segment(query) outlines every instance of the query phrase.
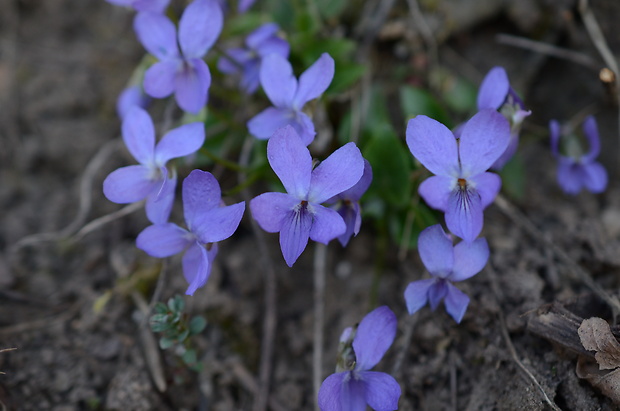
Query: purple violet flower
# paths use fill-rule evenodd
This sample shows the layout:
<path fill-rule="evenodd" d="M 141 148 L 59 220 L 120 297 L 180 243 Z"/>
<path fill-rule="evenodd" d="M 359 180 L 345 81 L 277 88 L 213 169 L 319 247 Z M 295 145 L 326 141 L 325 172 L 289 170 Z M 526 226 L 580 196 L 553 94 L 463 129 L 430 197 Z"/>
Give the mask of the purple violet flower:
<path fill-rule="evenodd" d="M 483 211 L 494 199 L 501 187 L 501 178 L 497 175 L 486 171 L 506 149 L 510 138 L 510 131 L 508 122 L 502 115 L 491 109 L 482 109 L 463 126 L 460 138 L 456 139 L 452 132 L 436 120 L 420 115 L 409 121 L 406 132 L 406 139 L 409 149 L 417 160 L 435 175 L 425 180 L 419 187 L 419 193 L 429 206 L 445 212 L 445 220 L 449 230 L 466 241 L 471 242 L 480 234 L 483 224 Z"/>
<path fill-rule="evenodd" d="M 400 386 L 392 376 L 382 372 L 370 371 L 381 359 L 394 340 L 397 328 L 397 320 L 395 314 L 386 306 L 382 306 L 366 315 L 357 328 L 352 343 L 353 355 L 344 368 L 338 367 L 335 373 L 326 378 L 321 385 L 318 395 L 318 403 L 321 411 L 365 411 L 367 405 L 377 411 L 390 411 L 398 409 L 398 403 L 401 393 Z M 352 328 L 347 328 L 341 338 L 341 343 L 351 339 Z"/>
<path fill-rule="evenodd" d="M 176 175 L 168 176 L 166 164 L 170 159 L 189 155 L 198 150 L 202 145 L 205 138 L 204 125 L 198 122 L 184 125 L 170 131 L 155 146 L 155 134 L 153 122 L 147 112 L 138 107 L 133 107 L 125 117 L 122 124 L 122 133 L 125 144 L 132 155 L 141 164 L 119 168 L 108 175 L 103 183 L 103 193 L 110 201 L 121 204 L 130 203 L 146 199 L 146 210 L 147 216 L 152 223 L 163 223 L 167 221 L 172 207 L 176 182 Z"/>
<path fill-rule="evenodd" d="M 273 170 L 282 182 L 287 193 L 271 192 L 264 193 L 251 200 L 250 205 L 253 217 L 265 231 L 272 233 L 280 232 L 280 244 L 285 261 L 291 267 L 304 250 L 309 239 L 325 244 L 344 233 L 346 229 L 346 224 L 337 212 L 320 204 L 351 187 L 359 181 L 363 173 L 364 163 L 360 151 L 354 143 L 348 143 L 334 152 L 313 170 L 310 152 L 292 127 L 286 126 L 277 130 L 269 141 L 267 147 L 268 160 Z"/>
<path fill-rule="evenodd" d="M 179 22 L 178 35 L 174 24 L 164 15 L 152 12 L 140 12 L 134 20 L 134 28 L 139 39 L 148 52 L 160 60 L 146 71 L 144 81 L 144 91 L 154 98 L 165 98 L 174 92 L 177 103 L 184 111 L 195 114 L 205 106 L 211 81 L 211 76 L 208 66 L 202 59 L 220 34 L 223 24 L 223 12 L 215 0 L 195 0 L 187 6 Z"/>
<path fill-rule="evenodd" d="M 169 4 L 171 0 L 105 0 L 108 2 L 115 5 L 119 6 L 130 7 L 140 12 L 145 11 L 161 13 L 165 11 Z"/>
<path fill-rule="evenodd" d="M 494 163 L 490 169 L 499 170 L 512 158 L 516 151 L 518 146 L 520 132 L 523 120 L 532 113 L 526 110 L 522 101 L 511 86 L 506 72 L 503 67 L 496 66 L 489 71 L 483 80 L 480 87 L 477 99 L 478 110 L 490 108 L 491 109 L 497 110 L 509 120 L 511 127 L 510 141 L 505 151 Z"/>
<path fill-rule="evenodd" d="M 294 76 L 291 65 L 285 58 L 278 54 L 270 54 L 263 59 L 259 75 L 261 84 L 263 88 L 273 105 L 249 120 L 247 124 L 250 134 L 260 139 L 269 139 L 277 129 L 290 124 L 296 131 L 306 146 L 312 142 L 316 133 L 312 121 L 308 115 L 301 111 L 303 107 L 307 102 L 320 96 L 328 87 L 334 77 L 334 61 L 329 54 L 323 53 L 320 58 L 301 75 L 298 81 Z"/>
<path fill-rule="evenodd" d="M 146 95 L 144 93 L 140 85 L 134 85 L 128 87 L 122 91 L 117 100 L 116 108 L 118 116 L 122 119 L 126 116 L 131 109 L 135 106 L 142 108 L 146 108 L 150 101 L 150 98 Z"/>
<path fill-rule="evenodd" d="M 240 202 L 230 206 L 222 206 L 220 185 L 212 174 L 199 170 L 193 170 L 183 182 L 183 205 L 186 224 L 188 229 L 184 229 L 173 223 L 157 224 L 145 228 L 139 235 L 136 241 L 137 247 L 154 257 L 163 258 L 185 251 L 182 262 L 184 275 L 189 285 L 186 294 L 191 296 L 199 288 L 205 285 L 211 272 L 212 264 L 218 250 L 216 243 L 230 237 L 237 229 L 245 209 L 245 202 Z"/>
<path fill-rule="evenodd" d="M 251 94 L 257 90 L 260 83 L 259 75 L 262 59 L 270 54 L 277 54 L 287 59 L 289 54 L 290 48 L 287 41 L 277 36 L 279 28 L 277 24 L 273 23 L 268 23 L 261 26 L 248 35 L 245 42 L 246 48 L 233 48 L 226 51 L 226 56 L 220 58 L 218 62 L 218 69 L 225 74 L 241 74 L 241 87 L 246 93 Z"/>
<path fill-rule="evenodd" d="M 481 271 L 487 263 L 489 255 L 489 249 L 486 239 L 479 238 L 472 242 L 462 241 L 453 247 L 452 241 L 446 234 L 441 226 L 437 224 L 427 228 L 420 233 L 418 241 L 418 250 L 423 263 L 433 278 L 411 282 L 404 293 L 409 314 L 413 314 L 429 302 L 434 312 L 443 298 L 447 313 L 458 323 L 461 322 L 469 303 L 469 298 L 452 284 L 469 278 Z"/>
<path fill-rule="evenodd" d="M 370 185 L 373 177 L 371 164 L 364 158 L 364 169 L 363 174 L 359 181 L 352 187 L 326 201 L 329 204 L 335 204 L 334 208 L 340 215 L 343 219 L 346 225 L 346 231 L 337 238 L 342 246 L 346 247 L 351 237 L 359 233 L 361 226 L 361 209 L 359 201 Z"/>
<path fill-rule="evenodd" d="M 256 1 L 257 0 L 239 0 L 238 7 L 238 12 L 241 13 L 245 13 Z"/>
<path fill-rule="evenodd" d="M 599 162 L 595 161 L 600 152 L 600 142 L 597 124 L 594 116 L 588 116 L 582 126 L 584 135 L 590 146 L 589 150 L 586 154 L 575 135 L 562 136 L 559 123 L 555 120 L 550 121 L 551 146 L 553 155 L 557 158 L 558 162 L 557 180 L 562 189 L 568 194 L 578 194 L 583 187 L 593 193 L 600 193 L 605 190 L 608 182 L 608 176 L 606 170 Z M 559 146 L 562 140 L 567 155 L 560 154 Z"/>

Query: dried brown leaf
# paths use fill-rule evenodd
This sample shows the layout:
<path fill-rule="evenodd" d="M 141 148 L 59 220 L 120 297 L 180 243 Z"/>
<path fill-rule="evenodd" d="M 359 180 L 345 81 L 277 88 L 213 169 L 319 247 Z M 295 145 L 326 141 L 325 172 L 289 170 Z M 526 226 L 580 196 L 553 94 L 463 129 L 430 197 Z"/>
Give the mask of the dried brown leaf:
<path fill-rule="evenodd" d="M 612 333 L 609 324 L 603 319 L 597 317 L 593 317 L 583 321 L 579 327 L 578 332 L 581 342 L 586 350 L 595 351 L 595 359 L 599 365 L 599 369 L 603 370 L 614 369 L 620 366 L 620 344 L 616 339 Z"/>

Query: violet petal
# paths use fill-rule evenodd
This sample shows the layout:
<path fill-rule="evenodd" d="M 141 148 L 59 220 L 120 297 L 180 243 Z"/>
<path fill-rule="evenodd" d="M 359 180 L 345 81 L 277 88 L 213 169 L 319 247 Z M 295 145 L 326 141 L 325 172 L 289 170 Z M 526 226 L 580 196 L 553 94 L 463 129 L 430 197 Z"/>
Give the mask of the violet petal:
<path fill-rule="evenodd" d="M 175 79 L 179 68 L 182 63 L 181 60 L 175 59 L 156 63 L 146 70 L 143 85 L 145 93 L 154 98 L 163 98 L 168 96 L 174 92 L 175 86 Z"/>
<path fill-rule="evenodd" d="M 153 257 L 162 258 L 168 257 L 179 253 L 185 249 L 193 242 L 191 234 L 182 228 L 172 223 L 165 223 L 148 226 L 139 234 L 136 240 L 137 247 Z"/>
<path fill-rule="evenodd" d="M 480 196 L 475 190 L 466 190 L 456 189 L 450 196 L 448 203 L 448 207 L 445 216 L 446 225 L 451 232 L 466 241 L 472 242 L 480 234 L 483 224 L 483 209 Z"/>
<path fill-rule="evenodd" d="M 363 158 L 359 149 L 354 143 L 350 142 L 341 147 L 332 153 L 328 158 L 323 161 L 312 171 L 311 176 L 310 188 L 308 192 L 308 201 L 319 204 L 324 202 L 334 196 L 350 188 L 360 180 L 364 170 L 364 163 Z"/>
<path fill-rule="evenodd" d="M 385 353 L 393 343 L 396 333 L 397 327 L 397 319 L 394 313 L 386 306 L 382 306 L 375 309 L 366 315 L 359 324 L 353 343 L 353 347 L 356 357 L 356 362 L 355 371 L 365 371 L 374 367 L 381 359 Z"/>
<path fill-rule="evenodd" d="M 142 200 L 148 196 L 156 187 L 155 183 L 150 178 L 150 168 L 140 165 L 133 165 L 120 168 L 114 171 L 107 176 L 103 183 L 103 192 L 107 199 L 115 203 L 122 204 L 131 203 Z"/>
<path fill-rule="evenodd" d="M 457 288 L 451 284 L 447 282 L 448 292 L 444 301 L 447 313 L 451 315 L 456 322 L 460 323 L 467 309 L 469 302 L 469 297 Z"/>
<path fill-rule="evenodd" d="M 212 0 L 194 0 L 185 9 L 179 23 L 179 44 L 185 58 L 192 59 L 194 58 L 199 59 L 203 57 L 216 41 L 222 30 L 224 19 L 223 13 L 221 8 L 217 2 Z"/>
<path fill-rule="evenodd" d="M 312 225 L 310 231 L 310 238 L 314 241 L 325 244 L 343 234 L 346 230 L 346 225 L 339 213 L 334 210 L 327 208 L 317 204 L 309 204 L 308 207 L 312 207 L 313 219 Z"/>
<path fill-rule="evenodd" d="M 491 109 L 495 110 L 499 109 L 502 104 L 505 100 L 508 94 L 510 87 L 508 77 L 504 68 L 498 66 L 492 68 L 487 74 L 483 80 L 479 89 L 477 100 L 477 104 L 478 110 L 487 109 Z"/>
<path fill-rule="evenodd" d="M 452 241 L 447 236 L 440 224 L 436 224 L 425 229 L 419 234 L 418 243 L 418 248 L 421 259 L 424 265 L 433 276 L 444 278 L 448 277 L 452 271 L 455 263 Z"/>
<path fill-rule="evenodd" d="M 428 294 L 429 290 L 437 280 L 433 278 L 410 282 L 406 289 L 404 295 L 409 314 L 413 314 L 428 303 Z"/>
<path fill-rule="evenodd" d="M 480 111 L 469 120 L 465 125 L 462 131 L 459 141 L 459 155 L 463 178 L 467 178 L 487 171 L 499 157 L 503 154 L 507 147 L 510 139 L 510 126 L 507 119 L 499 113 L 490 109 L 485 109 Z"/>
<path fill-rule="evenodd" d="M 294 112 L 286 108 L 282 108 L 268 107 L 248 121 L 247 126 L 250 134 L 259 139 L 269 139 L 278 129 L 290 124 L 294 117 Z"/>
<path fill-rule="evenodd" d="M 193 227 L 195 222 L 200 220 L 203 213 L 221 206 L 221 192 L 219 184 L 215 178 L 211 173 L 195 169 L 184 180 L 182 186 L 182 195 L 185 220 L 190 231 L 193 231 Z"/>
<path fill-rule="evenodd" d="M 287 192 L 291 195 L 301 200 L 309 200 L 308 192 L 311 188 L 311 176 L 315 175 L 312 169 L 312 158 L 308 150 L 292 127 L 286 126 L 277 130 L 270 139 L 267 146 L 267 152 L 268 160 L 272 168 L 283 184 Z"/>
<path fill-rule="evenodd" d="M 431 176 L 422 182 L 419 186 L 418 191 L 420 195 L 431 208 L 437 209 L 443 211 L 447 211 L 449 198 L 454 189 L 455 181 L 455 177 L 435 176 Z"/>
<path fill-rule="evenodd" d="M 282 193 L 269 192 L 259 195 L 250 201 L 250 207 L 253 217 L 258 223 L 261 228 L 266 231 L 272 233 L 279 232 L 282 227 L 282 222 L 289 212 L 299 205 L 300 200 L 288 194 Z"/>
<path fill-rule="evenodd" d="M 264 57 L 260 71 L 260 78 L 261 84 L 265 92 L 275 107 L 282 108 L 291 108 L 294 96 L 297 89 L 297 80 L 293 73 L 291 64 L 283 57 L 277 54 L 272 54 Z"/>
<path fill-rule="evenodd" d="M 470 278 L 480 272 L 487 263 L 489 256 L 489 248 L 486 239 L 482 238 L 479 238 L 472 242 L 462 241 L 454 247 L 454 267 L 452 273 L 448 278 L 451 281 L 458 282 Z"/>
<path fill-rule="evenodd" d="M 149 165 L 153 162 L 155 141 L 155 135 L 154 126 L 150 116 L 146 111 L 138 107 L 133 107 L 122 122 L 122 134 L 125 145 L 134 158 L 141 164 L 145 165 Z"/>
<path fill-rule="evenodd" d="M 323 53 L 316 62 L 311 65 L 300 77 L 298 86 L 292 104 L 293 108 L 299 110 L 309 101 L 317 98 L 327 89 L 333 78 L 335 69 L 335 63 L 332 57 L 327 53 Z"/>
<path fill-rule="evenodd" d="M 139 12 L 134 19 L 134 29 L 139 40 L 148 52 L 160 60 L 165 60 L 175 58 L 179 55 L 175 25 L 167 17 L 160 13 L 150 12 Z"/>
<path fill-rule="evenodd" d="M 312 216 L 304 209 L 290 211 L 283 217 L 280 233 L 280 245 L 285 261 L 290 268 L 295 262 L 304 250 L 308 242 L 312 221 Z"/>
<path fill-rule="evenodd" d="M 196 115 L 207 103 L 208 92 L 211 82 L 211 75 L 208 67 L 204 61 L 200 59 L 187 60 L 183 72 L 178 72 L 175 78 L 175 95 L 178 105 L 185 111 Z"/>
<path fill-rule="evenodd" d="M 392 411 L 398 409 L 398 404 L 401 393 L 401 388 L 397 381 L 389 374 L 381 372 L 366 371 L 362 373 L 361 379 L 366 383 L 365 400 L 372 409 L 378 411 Z"/>
<path fill-rule="evenodd" d="M 194 153 L 203 145 L 205 138 L 205 131 L 203 122 L 196 122 L 183 125 L 170 131 L 160 140 L 155 149 L 155 160 L 157 164 L 166 164 L 169 159 L 183 157 Z"/>
<path fill-rule="evenodd" d="M 457 141 L 451 131 L 442 124 L 435 120 L 423 115 L 419 115 L 409 121 L 406 130 L 406 139 L 408 147 L 415 158 L 430 171 L 434 174 L 445 176 L 457 176 L 459 172 L 459 163 Z"/>
<path fill-rule="evenodd" d="M 192 231 L 202 243 L 206 244 L 222 241 L 230 237 L 236 231 L 243 216 L 245 208 L 245 202 L 240 202 L 233 205 L 215 208 L 201 214 L 198 218 L 193 221 Z"/>

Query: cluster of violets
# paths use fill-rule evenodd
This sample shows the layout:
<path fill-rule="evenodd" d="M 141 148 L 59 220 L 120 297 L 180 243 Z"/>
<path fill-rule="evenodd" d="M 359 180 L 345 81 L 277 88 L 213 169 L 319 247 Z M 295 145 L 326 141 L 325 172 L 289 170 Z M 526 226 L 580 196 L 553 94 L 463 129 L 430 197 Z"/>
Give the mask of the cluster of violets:
<path fill-rule="evenodd" d="M 140 84 L 133 84 L 121 93 L 117 104 L 125 146 L 138 163 L 113 171 L 103 182 L 104 195 L 112 202 L 123 204 L 145 200 L 146 215 L 152 224 L 138 235 L 137 247 L 159 259 L 181 253 L 188 296 L 207 283 L 220 242 L 232 236 L 243 218 L 246 203 L 224 204 L 218 180 L 208 172 L 194 169 L 181 183 L 185 227 L 169 222 L 177 184 L 175 161 L 195 154 L 206 139 L 203 122 L 188 123 L 168 131 L 157 143 L 154 123 L 145 108 L 151 98 L 164 98 L 173 94 L 180 109 L 195 115 L 207 105 L 211 73 L 203 58 L 219 38 L 227 6 L 219 0 L 193 0 L 184 11 L 177 26 L 164 13 L 170 0 L 106 0 L 138 11 L 133 24 L 139 42 L 158 60 L 147 69 Z M 361 228 L 360 200 L 372 182 L 372 167 L 354 143 L 347 143 L 316 165 L 308 148 L 316 134 L 312 119 L 303 109 L 306 103 L 321 96 L 334 78 L 335 62 L 326 52 L 297 78 L 288 59 L 290 45 L 278 35 L 279 27 L 269 22 L 250 33 L 242 47 L 226 50 L 216 66 L 221 72 L 238 78 L 239 88 L 250 95 L 261 87 L 272 104 L 246 122 L 249 133 L 258 139 L 267 139 L 267 160 L 287 192 L 265 192 L 248 203 L 253 217 L 264 231 L 279 234 L 280 247 L 286 264 L 292 267 L 311 240 L 325 244 L 337 238 L 344 247 Z M 477 97 L 478 112 L 468 121 L 452 130 L 423 114 L 408 121 L 405 140 L 413 156 L 434 175 L 419 184 L 419 194 L 430 207 L 444 212 L 448 235 L 439 224 L 424 229 L 418 237 L 419 256 L 432 277 L 410 283 L 403 294 L 410 315 L 429 303 L 434 311 L 443 300 L 448 314 L 459 324 L 469 304 L 469 297 L 452 284 L 475 276 L 488 263 L 489 249 L 486 239 L 480 238 L 484 209 L 493 202 L 501 187 L 501 179 L 497 173 L 515 154 L 522 122 L 530 113 L 511 86 L 504 68 L 495 67 L 484 78 Z M 396 337 L 396 315 L 385 305 L 369 313 L 356 328 L 347 328 L 341 336 L 338 368 L 321 385 L 318 401 L 322 411 L 365 410 L 367 405 L 376 410 L 396 410 L 401 392 L 399 384 L 386 373 L 369 371 L 379 362 Z M 582 126 L 590 151 L 569 131 L 562 132 L 557 120 L 550 123 L 552 152 L 559 162 L 558 183 L 569 194 L 577 194 L 583 187 L 593 192 L 603 192 L 607 183 L 606 170 L 595 160 L 601 148 L 595 119 L 589 116 Z M 254 1 L 240 0 L 236 10 L 243 13 Z"/>

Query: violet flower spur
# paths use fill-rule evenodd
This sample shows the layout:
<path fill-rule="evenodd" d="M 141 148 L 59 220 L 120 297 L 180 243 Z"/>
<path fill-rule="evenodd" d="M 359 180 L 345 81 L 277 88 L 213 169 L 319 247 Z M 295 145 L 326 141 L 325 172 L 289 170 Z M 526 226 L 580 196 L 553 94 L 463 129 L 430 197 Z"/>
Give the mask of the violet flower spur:
<path fill-rule="evenodd" d="M 309 101 L 317 98 L 327 89 L 334 76 L 334 60 L 329 54 L 323 53 L 320 58 L 301 75 L 298 82 L 293 73 L 291 64 L 283 57 L 277 54 L 270 54 L 263 59 L 259 75 L 261 84 L 263 88 L 273 105 L 249 120 L 247 124 L 250 134 L 260 139 L 269 139 L 278 128 L 289 125 L 294 128 L 306 146 L 312 142 L 316 133 L 312 121 L 309 116 L 302 111 L 303 106 Z"/>
<path fill-rule="evenodd" d="M 141 108 L 146 108 L 146 107 L 150 101 L 149 97 L 145 95 L 140 85 L 134 85 L 128 87 L 122 91 L 117 100 L 116 108 L 118 116 L 122 119 L 128 114 L 135 105 Z"/>
<path fill-rule="evenodd" d="M 241 81 L 240 86 L 246 93 L 251 94 L 255 92 L 258 88 L 260 83 L 259 76 L 262 59 L 270 54 L 277 54 L 287 59 L 289 54 L 290 48 L 287 41 L 277 36 L 279 28 L 277 24 L 273 23 L 268 23 L 261 26 L 248 35 L 245 42 L 246 48 L 238 48 L 228 49 L 225 56 L 221 57 L 218 62 L 218 69 L 225 74 L 241 74 Z"/>
<path fill-rule="evenodd" d="M 419 253 L 423 263 L 433 278 L 411 282 L 407 287 L 404 295 L 409 313 L 413 314 L 429 302 L 434 312 L 443 298 L 447 313 L 458 323 L 461 322 L 469 303 L 470 298 L 451 284 L 469 278 L 481 271 L 487 263 L 489 255 L 489 249 L 486 239 L 479 238 L 472 242 L 462 241 L 453 247 L 451 239 L 446 235 L 441 226 L 437 224 L 427 228 L 420 233 L 418 241 Z"/>
<path fill-rule="evenodd" d="M 208 67 L 202 59 L 220 34 L 223 24 L 223 12 L 215 0 L 194 0 L 184 11 L 179 23 L 178 33 L 173 23 L 164 15 L 152 12 L 140 12 L 134 20 L 134 28 L 139 39 L 147 51 L 159 60 L 145 72 L 144 89 L 147 94 L 156 98 L 165 98 L 174 92 L 177 103 L 184 111 L 195 114 L 205 106 L 211 81 L 211 75 Z"/>
<path fill-rule="evenodd" d="M 379 362 L 396 337 L 397 321 L 395 314 L 386 306 L 382 306 L 367 314 L 358 326 L 352 343 L 353 353 L 344 368 L 338 367 L 336 373 L 329 376 L 323 381 L 318 394 L 318 403 L 321 411 L 365 411 L 367 405 L 377 411 L 390 411 L 398 409 L 398 403 L 401 393 L 400 386 L 393 377 L 386 373 L 369 371 Z M 341 341 L 349 338 L 353 331 L 349 327 L 343 334 Z"/>
<path fill-rule="evenodd" d="M 119 6 L 130 7 L 138 11 L 148 11 L 152 12 L 163 13 L 168 6 L 171 0 L 105 0 L 108 2 Z"/>
<path fill-rule="evenodd" d="M 170 131 L 163 137 L 159 143 L 155 144 L 155 132 L 153 123 L 147 112 L 138 107 L 133 107 L 125 117 L 122 124 L 122 136 L 129 151 L 140 164 L 119 168 L 108 175 L 103 183 L 103 193 L 110 201 L 121 204 L 130 203 L 146 199 L 146 210 L 147 216 L 152 223 L 163 223 L 167 221 L 173 204 L 176 181 L 176 175 L 168 176 L 166 164 L 170 159 L 186 156 L 195 152 L 201 147 L 205 139 L 204 124 L 199 122 L 187 124 Z"/>
<path fill-rule="evenodd" d="M 157 224 L 145 228 L 139 235 L 136 241 L 137 247 L 154 257 L 163 258 L 185 251 L 182 262 L 184 275 L 189 285 L 186 294 L 193 295 L 195 291 L 206 283 L 211 272 L 212 264 L 218 250 L 216 243 L 230 237 L 237 229 L 245 209 L 245 202 L 240 202 L 230 206 L 222 206 L 221 193 L 218 182 L 212 174 L 199 170 L 193 170 L 183 182 L 183 205 L 186 224 L 188 229 L 184 229 L 173 223 Z"/>
<path fill-rule="evenodd" d="M 497 110 L 509 120 L 511 128 L 510 142 L 504 152 L 494 163 L 491 168 L 495 170 L 500 170 L 512 158 L 516 151 L 518 146 L 520 132 L 523 120 L 532 113 L 526 110 L 522 101 L 511 86 L 506 72 L 503 67 L 496 66 L 489 71 L 483 80 L 480 87 L 477 99 L 478 110 L 490 108 Z"/>
<path fill-rule="evenodd" d="M 364 158 L 364 169 L 363 174 L 359 181 L 351 188 L 327 200 L 327 204 L 335 204 L 334 208 L 342 217 L 346 225 L 346 231 L 337 238 L 342 246 L 346 247 L 351 237 L 359 233 L 361 226 L 361 209 L 359 201 L 370 185 L 373 177 L 371 164 Z"/>
<path fill-rule="evenodd" d="M 557 158 L 558 162 L 557 180 L 562 189 L 568 194 L 578 194 L 583 187 L 593 193 L 601 193 L 606 189 L 608 178 L 606 170 L 599 162 L 595 161 L 600 152 L 600 142 L 597 124 L 594 116 L 588 116 L 582 126 L 584 135 L 590 146 L 589 150 L 586 154 L 575 135 L 562 136 L 559 123 L 555 120 L 550 121 L 551 146 L 553 155 Z M 564 142 L 565 151 L 567 155 L 560 154 L 559 146 L 561 141 Z"/>
<path fill-rule="evenodd" d="M 449 230 L 466 241 L 472 242 L 480 233 L 483 225 L 483 210 L 491 204 L 501 187 L 501 178 L 493 173 L 486 172 L 505 150 L 510 138 L 510 131 L 508 122 L 502 115 L 491 109 L 484 109 L 477 113 L 464 125 L 459 139 L 456 139 L 452 132 L 436 120 L 420 115 L 409 121 L 406 132 L 406 138 L 409 149 L 417 160 L 435 175 L 425 180 L 419 187 L 419 193 L 429 206 L 445 212 L 445 220 Z"/>
<path fill-rule="evenodd" d="M 250 207 L 254 218 L 263 230 L 271 233 L 280 232 L 280 244 L 284 259 L 290 268 L 305 249 L 309 239 L 325 244 L 344 233 L 346 229 L 346 224 L 337 212 L 320 204 L 334 196 L 350 188 L 359 181 L 363 173 L 364 163 L 360 151 L 354 143 L 348 143 L 334 152 L 313 170 L 310 152 L 292 127 L 285 126 L 274 133 L 267 146 L 267 154 L 270 165 L 285 187 L 287 193 L 269 192 L 260 195 L 251 200 Z"/>

